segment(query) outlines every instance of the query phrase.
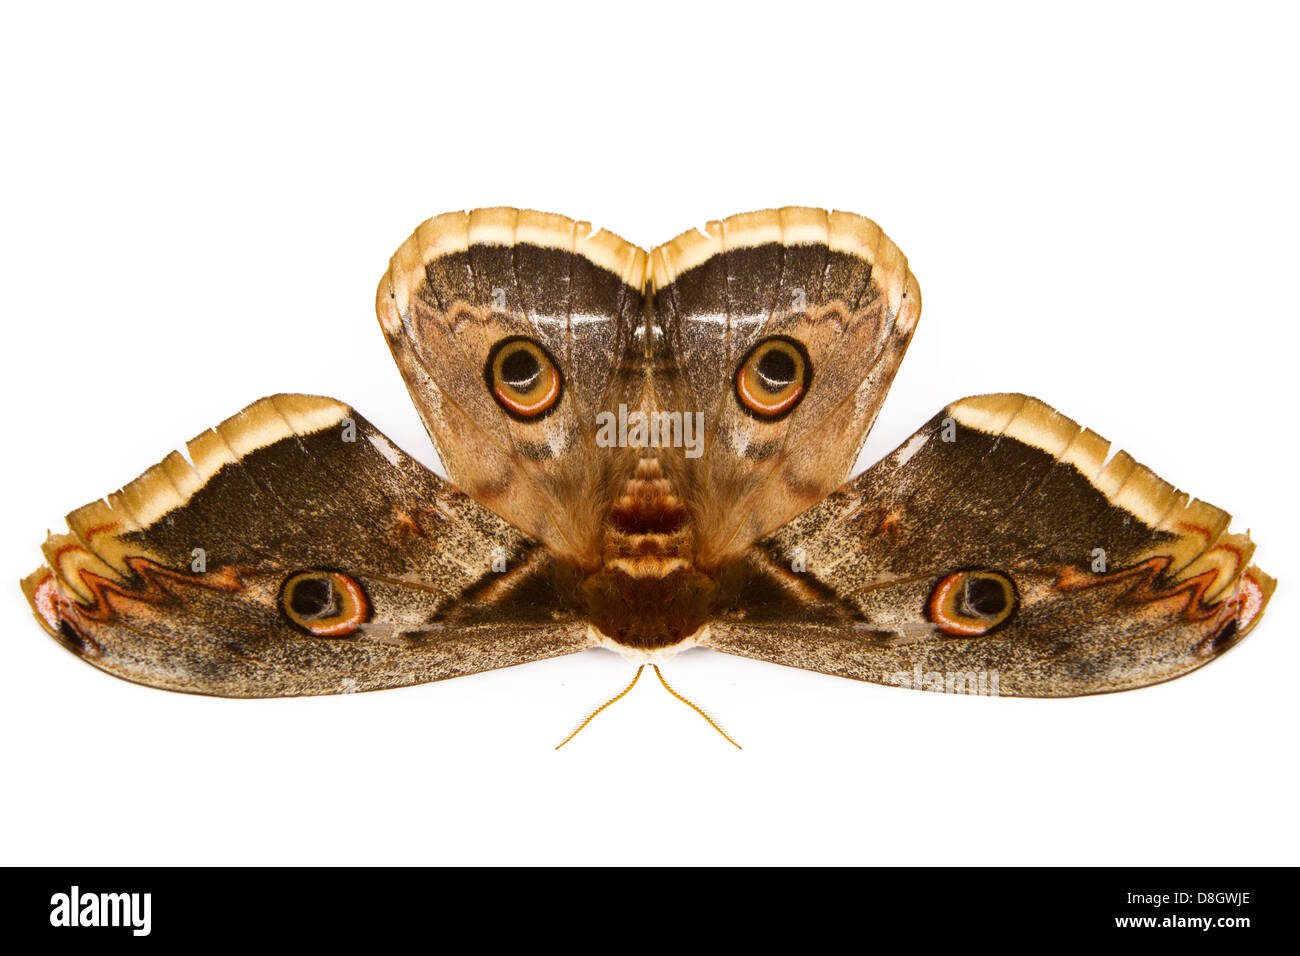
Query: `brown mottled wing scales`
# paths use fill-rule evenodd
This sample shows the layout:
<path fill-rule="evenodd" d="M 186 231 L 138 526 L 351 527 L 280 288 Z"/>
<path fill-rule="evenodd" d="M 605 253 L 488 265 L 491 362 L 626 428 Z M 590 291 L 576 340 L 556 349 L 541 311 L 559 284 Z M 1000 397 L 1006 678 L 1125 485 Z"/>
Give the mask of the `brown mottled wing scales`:
<path fill-rule="evenodd" d="M 395 253 L 377 291 L 376 311 L 389 346 L 451 479 L 459 488 L 568 560 L 590 568 L 599 560 L 601 523 L 611 499 L 617 456 L 595 445 L 597 413 L 634 400 L 639 380 L 633 340 L 644 315 L 645 252 L 609 233 L 557 215 L 510 208 L 496 208 L 440 215 L 423 223 Z M 504 412 L 485 385 L 485 366 L 494 346 L 515 335 L 539 341 L 563 372 L 563 391 L 554 408 L 534 421 L 520 421 Z"/>
<path fill-rule="evenodd" d="M 701 458 L 686 462 L 690 501 L 698 527 L 700 563 L 713 567 L 744 553 L 750 544 L 813 504 L 847 479 L 920 315 L 920 291 L 899 249 L 869 220 L 848 213 L 791 207 L 735 216 L 682 235 L 651 253 L 651 298 L 655 327 L 670 345 L 656 381 L 664 406 L 703 414 L 706 442 Z M 788 416 L 769 423 L 746 413 L 734 398 L 738 365 L 753 345 L 772 335 L 801 342 L 813 366 L 807 397 Z"/>
<path fill-rule="evenodd" d="M 329 399 L 283 394 L 260 400 L 175 452 L 116 493 L 75 511 L 43 547 L 46 564 L 22 583 L 39 621 L 66 647 L 105 672 L 159 688 L 236 697 L 328 694 L 408 685 L 569 653 L 603 642 L 650 650 L 696 643 L 723 651 L 885 684 L 1049 697 L 1118 691 L 1174 678 L 1233 647 L 1258 621 L 1275 583 L 1250 563 L 1254 545 L 1228 530 L 1230 516 L 1173 488 L 1123 452 L 1038 401 L 1017 394 L 972 397 L 950 405 L 884 461 L 845 484 L 920 317 L 920 291 L 903 255 L 870 219 L 797 206 L 737 215 L 684 234 L 648 254 L 615 236 L 561 216 L 503 207 L 444 214 L 422 223 L 393 256 L 375 294 L 378 322 L 454 487 L 406 456 L 349 407 Z"/>
<path fill-rule="evenodd" d="M 880 683 L 948 690 L 974 681 L 1003 695 L 1041 697 L 1073 696 L 1128 689 L 1171 679 L 1201 666 L 1233 646 L 1257 623 L 1275 583 L 1249 561 L 1254 548 L 1247 536 L 1227 533 L 1228 514 L 1176 490 L 1122 451 L 1108 458 L 1109 443 L 1034 399 L 1018 394 L 968 398 L 945 409 L 891 455 L 759 544 L 751 557 L 748 581 L 734 610 L 712 625 L 707 644 L 719 650 Z M 1014 585 L 1004 601 L 995 584 L 1005 576 Z"/>
<path fill-rule="evenodd" d="M 47 564 L 23 584 L 39 620 L 61 643 L 98 668 L 126 679 L 166 689 L 236 697 L 294 696 L 379 689 L 440 679 L 581 650 L 589 645 L 585 625 L 558 606 L 550 559 L 542 547 L 402 453 L 360 415 L 332 399 L 279 394 L 259 401 L 187 444 L 188 458 L 174 452 L 124 489 L 68 515 L 68 534 L 51 535 L 44 548 Z M 287 606 L 296 593 L 298 621 Z"/>

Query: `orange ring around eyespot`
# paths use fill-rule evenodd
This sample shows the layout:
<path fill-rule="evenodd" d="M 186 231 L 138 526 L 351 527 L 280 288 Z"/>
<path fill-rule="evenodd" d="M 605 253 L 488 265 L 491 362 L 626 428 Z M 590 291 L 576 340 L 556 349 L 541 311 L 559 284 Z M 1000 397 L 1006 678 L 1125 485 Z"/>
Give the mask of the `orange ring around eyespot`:
<path fill-rule="evenodd" d="M 500 402 L 520 415 L 532 416 L 546 410 L 559 394 L 559 378 L 552 367 L 544 370 L 550 379 L 550 386 L 545 395 L 532 404 L 525 404 L 514 401 L 498 384 L 493 387 L 494 394 Z"/>
<path fill-rule="evenodd" d="M 497 342 L 490 351 L 484 370 L 485 378 L 493 397 L 510 416 L 520 421 L 531 421 L 543 416 L 555 407 L 562 392 L 563 379 L 558 367 L 549 353 L 540 343 L 522 336 L 513 336 Z M 499 363 L 509 347 L 520 342 L 537 362 L 542 375 L 546 376 L 545 392 L 533 402 L 523 402 L 510 393 L 514 391 L 499 381 Z"/>
<path fill-rule="evenodd" d="M 804 390 L 802 385 L 795 388 L 787 397 L 776 403 L 770 404 L 763 401 L 752 393 L 746 383 L 748 367 L 743 367 L 738 371 L 737 388 L 746 406 L 763 414 L 778 415 L 794 405 L 802 398 Z"/>
<path fill-rule="evenodd" d="M 783 336 L 772 336 L 759 341 L 746 353 L 736 372 L 735 385 L 738 399 L 743 410 L 761 419 L 776 420 L 793 410 L 806 394 L 811 375 L 811 362 L 803 345 L 796 340 Z M 782 398 L 776 401 L 767 400 L 756 393 L 749 381 L 751 375 L 757 374 L 754 370 L 754 360 L 777 346 L 784 346 L 795 362 L 797 376 L 789 385 L 790 391 Z"/>
<path fill-rule="evenodd" d="M 926 605 L 927 616 L 943 633 L 953 636 L 978 636 L 990 632 L 1010 618 L 1019 603 L 1014 585 L 1006 575 L 990 571 L 967 570 L 949 574 L 937 583 Z M 1001 585 L 1007 602 L 1004 610 L 996 620 L 975 619 L 956 614 L 949 607 L 955 589 L 972 576 L 977 576 L 997 579 Z"/>
<path fill-rule="evenodd" d="M 360 583 L 350 576 L 336 571 L 308 571 L 295 574 L 286 581 L 281 590 L 281 602 L 283 609 L 294 625 L 311 634 L 323 637 L 341 637 L 353 634 L 370 619 L 371 609 L 368 597 Z M 345 598 L 343 611 L 334 618 L 315 620 L 304 619 L 291 608 L 293 591 L 303 579 L 328 577 L 332 585 L 340 590 Z"/>

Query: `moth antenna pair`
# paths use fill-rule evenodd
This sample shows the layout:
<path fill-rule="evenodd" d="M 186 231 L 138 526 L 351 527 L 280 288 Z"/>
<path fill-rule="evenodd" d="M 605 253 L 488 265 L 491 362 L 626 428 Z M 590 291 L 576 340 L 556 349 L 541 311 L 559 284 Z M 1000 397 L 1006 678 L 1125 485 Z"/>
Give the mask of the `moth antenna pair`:
<path fill-rule="evenodd" d="M 714 719 L 701 708 L 670 686 L 657 665 L 649 664 L 654 670 L 660 682 L 671 695 L 692 709 L 704 719 L 725 739 L 738 749 L 743 749 Z M 646 665 L 642 664 L 638 668 L 633 678 L 623 690 L 597 708 L 580 723 L 555 749 L 557 751 L 574 738 L 594 720 L 597 715 L 628 694 L 637 683 Z"/>

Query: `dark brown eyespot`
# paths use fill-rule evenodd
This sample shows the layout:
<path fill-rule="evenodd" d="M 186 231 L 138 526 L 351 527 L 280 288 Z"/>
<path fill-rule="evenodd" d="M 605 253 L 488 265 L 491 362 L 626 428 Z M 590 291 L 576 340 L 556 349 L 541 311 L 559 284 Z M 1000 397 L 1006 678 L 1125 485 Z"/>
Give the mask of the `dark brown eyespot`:
<path fill-rule="evenodd" d="M 485 369 L 485 378 L 489 389 L 498 404 L 513 418 L 520 421 L 534 421 L 544 416 L 556 407 L 563 391 L 563 379 L 558 367 L 547 351 L 534 340 L 517 336 L 504 339 L 494 345 L 488 357 Z"/>
<path fill-rule="evenodd" d="M 285 614 L 295 626 L 312 635 L 326 637 L 341 637 L 353 634 L 370 619 L 370 602 L 359 581 L 341 572 L 320 570 L 301 572 L 293 575 L 286 580 L 281 588 L 280 603 Z"/>
<path fill-rule="evenodd" d="M 735 377 L 736 395 L 742 409 L 752 415 L 770 421 L 776 421 L 791 413 L 807 392 L 812 376 L 812 367 L 805 347 L 795 339 L 782 336 L 774 336 L 762 340 L 750 349 L 740 364 Z"/>
<path fill-rule="evenodd" d="M 1018 606 L 1018 595 L 1012 580 L 1000 572 L 984 570 L 965 570 L 948 575 L 937 583 L 926 605 L 927 616 L 943 633 L 955 636 L 976 636 L 988 633 L 1009 619 Z"/>

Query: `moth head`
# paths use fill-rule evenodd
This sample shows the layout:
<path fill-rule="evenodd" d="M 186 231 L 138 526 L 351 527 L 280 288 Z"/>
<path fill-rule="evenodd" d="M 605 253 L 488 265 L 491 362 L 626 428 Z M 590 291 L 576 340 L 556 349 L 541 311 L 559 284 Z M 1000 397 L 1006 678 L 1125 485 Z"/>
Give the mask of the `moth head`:
<path fill-rule="evenodd" d="M 981 569 L 960 571 L 945 576 L 934 586 L 926 607 L 926 615 L 943 633 L 953 636 L 973 637 L 988 633 L 1006 622 L 1014 614 L 1019 602 L 1017 590 L 1011 579 L 1001 572 Z"/>
<path fill-rule="evenodd" d="M 747 414 L 768 422 L 778 421 L 790 415 L 805 397 L 811 384 L 813 373 L 812 362 L 804 345 L 796 339 L 778 335 L 762 339 L 750 348 L 740 362 L 734 377 L 735 395 L 740 408 Z"/>
<path fill-rule="evenodd" d="M 506 414 L 517 421 L 530 422 L 543 418 L 557 407 L 564 388 L 563 376 L 557 364 L 546 349 L 536 340 L 521 336 L 511 336 L 498 341 L 489 351 L 484 370 L 485 381 L 493 398 Z"/>

